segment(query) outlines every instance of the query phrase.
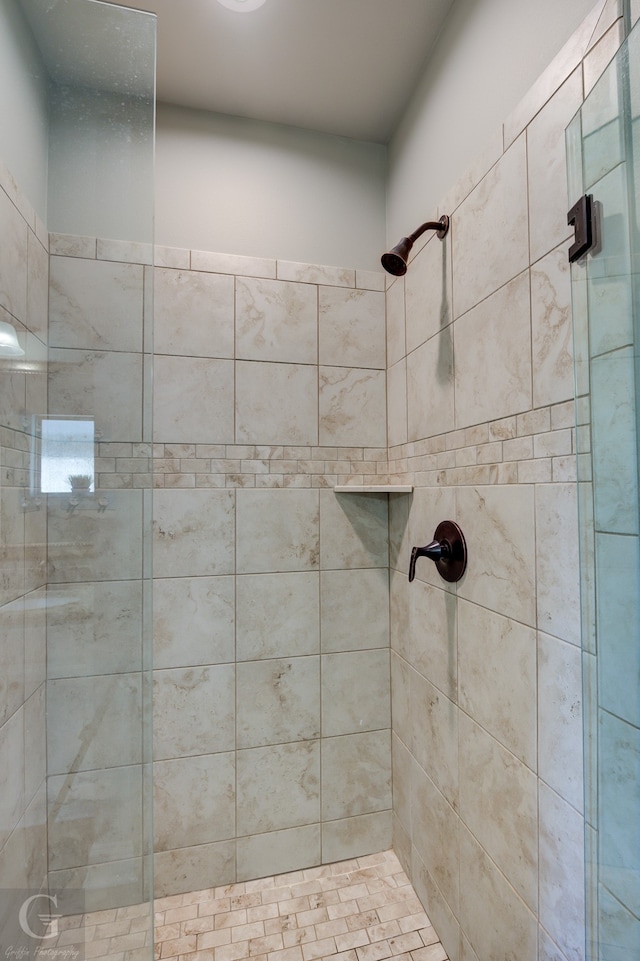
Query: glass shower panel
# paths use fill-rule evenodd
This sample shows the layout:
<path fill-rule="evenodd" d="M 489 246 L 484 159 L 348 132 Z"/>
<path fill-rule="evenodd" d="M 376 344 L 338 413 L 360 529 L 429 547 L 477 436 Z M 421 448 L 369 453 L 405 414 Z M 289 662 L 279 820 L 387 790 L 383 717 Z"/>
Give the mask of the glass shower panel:
<path fill-rule="evenodd" d="M 640 237 L 637 210 L 639 190 L 640 30 L 634 30 L 567 129 L 567 159 L 570 203 L 586 192 L 593 195 L 597 213 L 597 245 L 585 258 L 572 266 L 572 281 L 576 383 L 583 640 L 586 847 L 587 955 L 593 961 L 638 961 L 640 954 L 640 568 L 638 481 L 640 306 L 638 280 Z"/>
<path fill-rule="evenodd" d="M 46 486 L 48 554 L 47 623 L 47 728 L 48 882 L 62 915 L 84 915 L 87 938 L 93 911 L 125 910 L 123 917 L 134 920 L 122 948 L 145 953 L 151 942 L 151 712 L 150 679 L 151 622 L 150 599 L 151 464 L 150 356 L 153 220 L 155 17 L 95 0 L 61 0 L 31 19 L 50 71 L 48 223 L 50 238 L 48 409 L 41 421 L 41 474 Z"/>

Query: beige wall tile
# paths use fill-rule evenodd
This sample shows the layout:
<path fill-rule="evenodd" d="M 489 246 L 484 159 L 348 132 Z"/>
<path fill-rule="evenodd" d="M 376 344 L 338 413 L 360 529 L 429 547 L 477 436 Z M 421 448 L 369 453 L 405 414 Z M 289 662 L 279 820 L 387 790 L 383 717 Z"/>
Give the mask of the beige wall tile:
<path fill-rule="evenodd" d="M 234 519 L 235 495 L 233 491 L 208 490 L 158 490 L 154 495 L 154 572 L 157 577 L 182 576 L 197 576 L 233 573 L 235 528 Z"/>
<path fill-rule="evenodd" d="M 161 898 L 165 896 L 203 889 L 210 886 L 212 876 L 221 885 L 234 882 L 235 876 L 235 841 L 222 841 L 158 853 L 154 857 L 154 885 L 156 897 Z"/>
<path fill-rule="evenodd" d="M 456 424 L 458 428 L 497 419 L 530 408 L 532 401 L 532 380 L 529 274 L 526 270 L 455 322 L 454 329 L 455 353 L 455 406 Z M 440 391 L 436 390 L 433 396 L 433 404 L 438 402 Z"/>
<path fill-rule="evenodd" d="M 520 137 L 506 152 L 455 213 L 452 221 L 454 317 L 458 317 L 523 271 L 528 266 L 528 226 L 525 137 Z"/>
<path fill-rule="evenodd" d="M 371 447 L 378 447 L 386 444 L 387 431 L 386 418 L 386 376 L 382 370 L 345 367 L 319 367 L 319 443 L 325 445 L 351 446 L 356 444 Z"/>
<path fill-rule="evenodd" d="M 314 445 L 318 443 L 318 398 L 317 367 L 310 365 L 236 361 L 236 443 L 243 444 L 259 443 L 273 445 Z M 291 397 L 296 397 L 296 404 L 291 403 Z"/>
<path fill-rule="evenodd" d="M 415 847 L 423 862 L 428 866 L 429 872 L 451 909 L 457 914 L 459 909 L 459 880 L 458 845 L 459 816 L 416 761 L 411 764 L 411 821 Z"/>
<path fill-rule="evenodd" d="M 237 875 L 238 881 L 294 871 L 321 863 L 321 831 L 319 823 L 239 838 L 237 842 Z"/>
<path fill-rule="evenodd" d="M 573 396 L 574 386 L 571 314 L 571 298 L 569 266 L 564 246 L 543 257 L 531 270 L 532 363 L 533 377 L 533 405 L 537 407 L 560 403 Z"/>
<path fill-rule="evenodd" d="M 154 363 L 154 405 L 153 409 L 154 437 L 160 442 L 188 440 L 192 442 L 216 444 L 234 442 L 234 364 L 232 360 L 156 355 Z"/>
<path fill-rule="evenodd" d="M 386 729 L 390 727 L 389 655 L 387 650 L 363 650 L 322 655 L 322 732 L 324 737 Z"/>
<path fill-rule="evenodd" d="M 390 447 L 408 442 L 407 399 L 407 368 L 406 361 L 404 358 L 387 370 L 387 411 L 388 441 Z"/>
<path fill-rule="evenodd" d="M 537 654 L 535 630 L 460 599 L 458 610 L 458 658 L 460 707 L 480 725 L 535 772 L 537 764 L 536 712 L 537 708 L 537 681 L 536 674 Z"/>
<path fill-rule="evenodd" d="M 233 838 L 235 834 L 235 762 L 233 753 L 227 753 L 156 761 L 154 765 L 154 851 L 164 851 Z"/>
<path fill-rule="evenodd" d="M 371 852 L 387 850 L 391 844 L 391 811 L 382 811 L 326 822 L 322 826 L 322 863 L 329 863 L 363 856 Z"/>
<path fill-rule="evenodd" d="M 391 797 L 390 731 L 376 731 L 322 739 L 322 818 L 329 821 L 391 809 Z"/>
<path fill-rule="evenodd" d="M 319 575 L 314 570 L 289 573 L 285 572 L 240 575 L 236 579 L 236 656 L 239 661 L 319 653 L 320 644 Z"/>
<path fill-rule="evenodd" d="M 538 753 L 539 775 L 553 790 L 579 811 L 583 810 L 582 690 L 581 650 L 577 647 L 541 633 L 538 638 Z"/>
<path fill-rule="evenodd" d="M 318 292 L 318 325 L 319 361 L 321 365 L 384 369 L 386 362 L 385 327 L 385 309 L 384 292 L 357 290 L 320 286 Z"/>
<path fill-rule="evenodd" d="M 233 665 L 208 666 L 154 671 L 154 711 L 153 718 L 154 740 L 154 756 L 156 760 L 227 752 L 233 750 L 235 745 L 235 669 Z"/>
<path fill-rule="evenodd" d="M 237 573 L 259 573 L 314 570 L 319 566 L 319 533 L 318 492 L 311 490 L 257 490 L 253 491 L 237 491 L 237 532 L 236 555 Z"/>
<path fill-rule="evenodd" d="M 154 585 L 154 666 L 160 669 L 202 664 L 212 664 L 233 661 L 235 656 L 235 605 L 234 578 L 230 576 L 157 578 Z"/>
<path fill-rule="evenodd" d="M 454 426 L 454 374 L 453 351 L 453 329 L 448 327 L 407 356 L 407 393 L 410 400 L 408 408 L 408 441 L 415 441 L 451 430 Z"/>
<path fill-rule="evenodd" d="M 389 643 L 389 573 L 384 567 L 372 569 L 331 571 L 323 571 L 320 576 L 321 626 L 321 642 L 323 654 L 364 649 L 387 648 Z"/>
<path fill-rule="evenodd" d="M 242 836 L 264 833 L 318 822 L 320 818 L 320 746 L 318 740 L 288 744 L 282 744 L 239 751 L 237 757 L 238 834 Z"/>
<path fill-rule="evenodd" d="M 320 737 L 321 728 L 320 699 L 320 657 L 316 655 L 302 657 L 267 659 L 237 663 L 236 671 L 237 685 L 236 742 L 238 749 L 259 747 L 287 742 L 306 741 Z"/>
<path fill-rule="evenodd" d="M 336 494 L 332 491 L 321 491 L 320 496 L 320 520 L 321 528 L 320 551 L 321 570 L 337 570 L 388 566 L 388 499 L 386 494 Z"/>
<path fill-rule="evenodd" d="M 318 354 L 317 337 L 318 297 L 316 287 L 308 284 L 297 284 L 291 282 L 238 277 L 236 281 L 236 354 L 241 359 L 309 364 L 317 363 Z"/>
<path fill-rule="evenodd" d="M 428 241 L 412 261 L 405 278 L 406 346 L 409 353 L 439 332 L 452 321 L 451 258 L 451 242 L 449 238 L 442 241 L 432 233 Z"/>
<path fill-rule="evenodd" d="M 157 354 L 184 355 L 199 357 L 232 358 L 234 354 L 234 277 L 226 275 L 210 274 L 197 271 L 169 269 L 157 267 L 154 272 L 154 349 Z"/>
<path fill-rule="evenodd" d="M 416 760 L 426 772 L 440 792 L 457 811 L 458 807 L 458 736 L 459 714 L 455 704 L 416 671 L 409 669 L 409 723 L 411 734 L 411 751 Z"/>

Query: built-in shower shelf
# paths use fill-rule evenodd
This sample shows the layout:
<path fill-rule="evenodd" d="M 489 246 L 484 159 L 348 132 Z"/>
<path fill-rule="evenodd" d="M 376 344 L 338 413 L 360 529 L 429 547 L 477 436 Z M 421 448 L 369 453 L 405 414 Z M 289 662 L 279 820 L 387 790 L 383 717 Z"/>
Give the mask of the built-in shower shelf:
<path fill-rule="evenodd" d="M 360 494 L 365 493 L 412 493 L 413 489 L 413 485 L 405 485 L 389 484 L 387 485 L 337 485 L 333 488 L 336 493 L 356 493 Z"/>

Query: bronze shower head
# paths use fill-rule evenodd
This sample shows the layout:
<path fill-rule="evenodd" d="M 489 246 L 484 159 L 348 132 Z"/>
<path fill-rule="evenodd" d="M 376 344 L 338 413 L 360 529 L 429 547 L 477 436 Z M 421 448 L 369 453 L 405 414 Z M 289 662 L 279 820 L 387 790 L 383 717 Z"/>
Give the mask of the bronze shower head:
<path fill-rule="evenodd" d="M 403 237 L 392 250 L 382 255 L 381 264 L 386 271 L 395 276 L 401 276 L 406 273 L 408 257 L 415 241 L 427 230 L 436 230 L 438 238 L 443 239 L 447 233 L 449 226 L 449 219 L 448 215 L 443 215 L 439 221 L 434 222 L 430 221 L 423 224 L 407 237 Z"/>

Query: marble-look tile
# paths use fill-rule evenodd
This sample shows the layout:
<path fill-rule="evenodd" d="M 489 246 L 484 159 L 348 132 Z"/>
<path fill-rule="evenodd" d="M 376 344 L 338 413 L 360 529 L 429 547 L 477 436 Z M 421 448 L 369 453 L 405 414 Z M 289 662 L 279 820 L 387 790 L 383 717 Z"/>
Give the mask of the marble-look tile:
<path fill-rule="evenodd" d="M 357 570 L 325 571 L 320 575 L 321 629 L 322 650 L 324 654 L 377 648 L 387 648 L 389 644 L 389 572 L 383 568 Z"/>
<path fill-rule="evenodd" d="M 270 573 L 250 575 L 241 575 L 236 578 L 236 657 L 238 661 L 317 654 L 320 647 L 319 620 L 319 573 L 310 571 L 288 573 Z"/>
<path fill-rule="evenodd" d="M 2 533 L 2 542 L 0 546 L 0 603 L 5 604 L 15 600 L 25 592 L 25 533 L 24 516 L 21 506 L 22 492 L 17 488 L 0 487 L 0 529 Z"/>
<path fill-rule="evenodd" d="M 416 849 L 452 910 L 457 913 L 459 906 L 459 878 L 458 845 L 459 819 L 458 815 L 415 760 L 411 763 L 411 825 Z"/>
<path fill-rule="evenodd" d="M 543 257 L 531 270 L 532 371 L 533 375 L 533 406 L 537 408 L 562 402 L 574 396 L 574 385 L 571 310 L 571 282 L 566 250 L 564 246 Z"/>
<path fill-rule="evenodd" d="M 161 852 L 154 854 L 154 895 L 158 898 L 205 889 L 211 886 L 212 880 L 221 885 L 233 883 L 235 879 L 235 841 L 228 840 Z"/>
<path fill-rule="evenodd" d="M 232 276 L 205 273 L 197 271 L 156 268 L 154 272 L 154 349 L 157 354 L 188 355 L 196 357 L 229 358 L 234 357 L 234 280 Z"/>
<path fill-rule="evenodd" d="M 466 713 L 535 772 L 537 763 L 536 713 L 537 707 L 537 679 L 536 675 L 537 653 L 535 630 L 460 599 L 459 604 L 458 637 L 459 705 Z"/>
<path fill-rule="evenodd" d="M 0 304 L 17 319 L 22 322 L 26 321 L 27 285 L 27 246 L 28 228 L 20 214 L 4 192 L 0 189 Z"/>
<path fill-rule="evenodd" d="M 164 851 L 229 839 L 235 835 L 235 764 L 233 752 L 157 761 L 154 765 L 154 851 Z"/>
<path fill-rule="evenodd" d="M 408 439 L 407 386 L 407 364 L 404 358 L 387 370 L 387 409 L 388 445 L 393 446 L 407 443 Z"/>
<path fill-rule="evenodd" d="M 46 785 L 43 780 L 26 810 L 23 818 L 25 850 L 24 859 L 24 866 L 26 874 L 27 888 L 40 890 L 47 875 L 47 814 Z"/>
<path fill-rule="evenodd" d="M 4 846 L 20 819 L 25 808 L 24 787 L 26 758 L 24 752 L 24 709 L 18 709 L 0 728 L 0 849 Z"/>
<path fill-rule="evenodd" d="M 86 259 L 96 259 L 97 238 L 93 237 L 53 232 L 49 232 L 49 251 L 52 256 L 57 255 L 65 257 L 78 257 Z"/>
<path fill-rule="evenodd" d="M 140 578 L 142 574 L 142 495 L 140 491 L 126 490 L 112 490 L 104 498 L 108 503 L 103 511 L 90 504 L 85 510 L 80 506 L 73 511 L 69 510 L 69 496 L 65 494 L 48 494 L 48 583 L 93 582 L 103 580 L 119 581 Z"/>
<path fill-rule="evenodd" d="M 536 512 L 537 612 L 537 621 L 539 629 L 580 646 L 580 590 L 579 577 L 577 492 L 575 484 L 536 484 L 535 505 Z M 554 565 L 550 560 L 558 544 L 562 544 L 562 565 Z"/>
<path fill-rule="evenodd" d="M 390 367 L 406 355 L 405 310 L 405 278 L 397 278 L 386 291 L 386 325 L 387 347 L 387 366 Z"/>
<path fill-rule="evenodd" d="M 322 739 L 322 821 L 339 819 L 391 809 L 391 756 L 389 731 L 376 731 Z"/>
<path fill-rule="evenodd" d="M 237 692 L 236 742 L 238 748 L 251 748 L 288 742 L 311 740 L 320 737 L 320 657 L 314 656 L 239 662 L 236 670 Z"/>
<path fill-rule="evenodd" d="M 480 182 L 488 171 L 498 162 L 503 152 L 503 124 L 498 124 L 490 131 L 485 131 L 485 141 L 473 146 L 477 151 L 466 170 L 446 193 L 438 206 L 437 215 L 447 214 L 451 215 Z"/>
<path fill-rule="evenodd" d="M 413 672 L 406 660 L 392 651 L 390 658 L 390 679 L 391 701 L 393 706 L 392 717 L 392 731 L 409 750 L 413 750 L 412 737 L 411 692 L 411 685 Z"/>
<path fill-rule="evenodd" d="M 268 877 L 274 874 L 288 873 L 308 868 L 321 863 L 321 831 L 320 824 L 311 824 L 297 827 L 245 837 L 237 838 L 237 881 L 242 881 L 251 879 Z"/>
<path fill-rule="evenodd" d="M 451 260 L 451 250 L 450 237 L 442 241 L 432 233 L 428 241 L 412 261 L 405 280 L 406 345 L 408 354 L 438 333 L 452 321 Z"/>
<path fill-rule="evenodd" d="M 392 773 L 393 809 L 394 814 L 400 821 L 406 833 L 411 833 L 411 776 L 412 764 L 415 763 L 409 750 L 396 734 L 392 732 Z"/>
<path fill-rule="evenodd" d="M 42 588 L 24 597 L 25 612 L 24 629 L 24 677 L 25 699 L 37 690 L 47 679 L 47 625 L 46 590 Z"/>
<path fill-rule="evenodd" d="M 156 355 L 154 364 L 154 437 L 159 442 L 214 444 L 234 443 L 234 364 L 233 360 Z"/>
<path fill-rule="evenodd" d="M 270 361 L 305 364 L 316 364 L 318 355 L 318 301 L 317 290 L 314 286 L 281 281 L 247 278 L 238 278 L 236 282 L 236 357 L 247 360 Z"/>
<path fill-rule="evenodd" d="M 460 816 L 532 911 L 536 911 L 538 894 L 537 780 L 536 775 L 462 712 L 460 718 Z"/>
<path fill-rule="evenodd" d="M 139 580 L 126 581 L 107 581 L 50 585 L 46 592 L 47 643 L 47 669 L 49 678 L 58 678 L 141 671 L 142 667 L 142 586 Z"/>
<path fill-rule="evenodd" d="M 596 529 L 616 533 L 637 533 L 639 528 L 638 511 L 638 489 L 636 453 L 636 414 L 634 400 L 634 363 L 631 348 L 624 348 L 596 358 L 591 363 L 592 436 L 593 454 L 594 500 Z"/>
<path fill-rule="evenodd" d="M 72 775 L 57 775 L 48 778 L 49 867 L 51 871 L 142 856 L 141 795 L 141 767 L 132 766 L 80 772 Z"/>
<path fill-rule="evenodd" d="M 638 538 L 620 535 L 596 534 L 596 563 L 598 590 L 597 605 L 598 675 L 600 703 L 605 709 L 640 728 L 640 687 L 637 682 L 640 675 L 640 651 L 639 646 L 630 642 L 640 621 L 640 601 L 637 588 L 637 577 L 640 570 L 640 551 Z"/>
<path fill-rule="evenodd" d="M 453 295 L 454 317 L 458 317 L 519 274 L 527 267 L 529 258 L 525 137 L 520 137 L 508 150 L 463 203 L 453 218 Z M 478 238 L 487 238 L 487 243 L 478 243 Z"/>
<path fill-rule="evenodd" d="M 319 367 L 319 443 L 323 445 L 385 447 L 387 437 L 386 414 L 386 377 L 384 371 L 349 367 Z"/>
<path fill-rule="evenodd" d="M 577 68 L 527 127 L 527 157 L 528 173 L 531 262 L 535 261 L 572 235 L 567 223 L 566 211 L 578 198 L 570 199 L 567 205 L 566 160 L 564 130 L 582 103 L 582 72 Z"/>
<path fill-rule="evenodd" d="M 588 295 L 589 349 L 592 357 L 632 344 L 633 340 L 632 310 L 631 306 L 632 288 L 629 275 L 631 259 L 629 243 L 628 200 L 625 165 L 621 164 L 599 181 L 594 191 L 594 197 L 602 206 L 602 231 L 607 240 L 602 251 L 590 257 L 587 263 Z"/>
<path fill-rule="evenodd" d="M 4 639 L 0 648 L 0 727 L 22 705 L 24 699 L 24 600 L 19 598 L 0 607 L 0 635 Z"/>
<path fill-rule="evenodd" d="M 336 570 L 381 567 L 386 568 L 388 564 L 388 499 L 386 494 L 336 494 L 329 490 L 320 492 L 320 564 L 322 570 Z"/>
<path fill-rule="evenodd" d="M 157 268 L 169 268 L 181 270 L 189 270 L 191 263 L 191 253 L 189 249 L 160 245 L 156 244 L 154 247 L 154 263 Z"/>
<path fill-rule="evenodd" d="M 318 393 L 317 366 L 308 365 L 247 361 L 236 361 L 236 443 L 243 444 L 282 445 L 316 445 L 318 441 Z"/>
<path fill-rule="evenodd" d="M 638 778 L 640 763 L 640 730 L 601 710 L 599 726 L 599 786 L 598 825 L 600 850 L 607 852 L 600 865 L 600 882 L 622 903 L 633 910 L 637 904 L 637 853 L 640 842 L 640 823 L 637 816 L 640 805 L 640 782 Z"/>
<path fill-rule="evenodd" d="M 320 750 L 319 741 L 306 741 L 244 750 L 237 752 L 238 835 L 252 835 L 319 822 L 320 818 Z"/>
<path fill-rule="evenodd" d="M 38 791 L 44 787 L 47 775 L 46 692 L 46 687 L 43 683 L 24 703 L 24 729 L 25 745 L 24 749 L 25 763 L 25 805 L 29 805 L 35 797 Z M 45 823 L 46 817 L 40 824 Z"/>
<path fill-rule="evenodd" d="M 461 930 L 461 926 L 458 918 L 451 909 L 430 872 L 414 846 L 411 852 L 411 872 L 413 886 L 422 905 L 428 913 L 428 918 L 441 939 L 441 945 L 434 945 L 436 958 L 448 958 L 452 961 L 461 961 L 458 954 Z"/>
<path fill-rule="evenodd" d="M 142 346 L 143 268 L 138 265 L 63 257 L 52 257 L 50 264 L 50 305 L 49 334 L 51 346 L 62 348 L 80 348 L 84 350 L 113 350 L 139 353 Z"/>
<path fill-rule="evenodd" d="M 455 426 L 460 428 L 512 415 L 532 407 L 532 371 L 529 273 L 525 271 L 455 322 L 454 326 L 455 354 Z M 433 404 L 437 403 L 440 391 L 429 392 Z"/>
<path fill-rule="evenodd" d="M 584 60 L 583 66 L 584 80 L 584 93 L 586 98 L 618 50 L 625 38 L 624 22 L 621 18 L 609 27 L 595 45 L 591 46 Z"/>
<path fill-rule="evenodd" d="M 535 576 L 534 490 L 532 486 L 523 484 L 497 487 L 460 488 L 456 491 L 457 511 L 455 519 L 465 535 L 468 551 L 468 565 L 465 574 L 456 586 L 459 596 L 518 621 L 534 627 L 536 613 Z"/>
<path fill-rule="evenodd" d="M 543 634 L 538 635 L 538 755 L 539 775 L 553 790 L 579 810 L 583 808 L 582 709 L 582 678 L 580 649 L 563 641 Z"/>
<path fill-rule="evenodd" d="M 373 271 L 356 269 L 356 287 L 360 289 L 385 292 L 386 282 L 386 273 L 382 270 Z"/>
<path fill-rule="evenodd" d="M 139 241 L 127 241 L 97 238 L 96 256 L 98 260 L 138 264 L 143 265 L 151 265 L 153 261 L 154 248 L 152 244 Z"/>
<path fill-rule="evenodd" d="M 452 430 L 454 426 L 454 341 L 453 328 L 449 326 L 408 355 L 406 378 L 407 382 L 408 424 L 408 442 L 419 440 Z"/>
<path fill-rule="evenodd" d="M 319 561 L 319 529 L 318 490 L 237 490 L 237 529 L 236 562 L 238 574 L 296 571 L 307 571 L 317 569 Z"/>
<path fill-rule="evenodd" d="M 203 251 L 191 250 L 191 269 L 194 270 L 235 275 L 269 278 L 276 278 L 276 261 L 269 259 Z"/>
<path fill-rule="evenodd" d="M 417 761 L 426 772 L 440 792 L 454 808 L 458 809 L 458 738 L 459 712 L 455 704 L 416 671 L 409 670 L 409 687 L 408 722 L 411 734 L 411 751 Z"/>
<path fill-rule="evenodd" d="M 551 935 L 569 961 L 581 961 L 585 955 L 585 909 L 583 885 L 576 883 L 576 879 L 584 877 L 584 824 L 582 816 L 541 782 L 539 790 L 540 826 L 540 897 L 539 912 L 540 922 Z"/>
<path fill-rule="evenodd" d="M 371 853 L 386 850 L 391 846 L 392 824 L 392 812 L 388 810 L 325 822 L 322 825 L 322 864 L 365 856 Z"/>
<path fill-rule="evenodd" d="M 235 656 L 234 641 L 235 600 L 234 589 L 234 578 L 230 576 L 157 578 L 154 583 L 154 653 L 153 662 L 155 668 L 169 668 L 232 662 Z"/>
<path fill-rule="evenodd" d="M 155 760 L 219 753 L 233 750 L 235 746 L 235 670 L 233 665 L 213 666 L 154 671 L 154 756 Z"/>
<path fill-rule="evenodd" d="M 73 914 L 88 911 L 112 910 L 113 904 L 127 905 L 138 904 L 148 896 L 145 890 L 143 874 L 143 857 L 137 857 L 53 871 L 48 871 L 49 891 L 55 891 L 58 898 L 58 907 L 66 914 Z M 79 904 L 77 892 L 81 892 Z"/>
<path fill-rule="evenodd" d="M 114 674 L 101 676 L 79 677 L 50 680 L 47 685 L 48 744 L 47 748 L 49 774 L 64 774 L 68 772 L 139 764 L 142 759 L 142 691 L 140 674 Z"/>
<path fill-rule="evenodd" d="M 355 287 L 355 270 L 337 267 L 301 263 L 277 260 L 277 276 L 279 280 L 284 280 L 315 284 L 319 284 L 343 287 Z"/>
<path fill-rule="evenodd" d="M 535 959 L 537 952 L 537 924 L 534 916 L 469 831 L 461 823 L 460 830 L 460 921 L 463 929 L 473 933 L 476 952 L 481 959 L 498 958 L 508 958 Z"/>
<path fill-rule="evenodd" d="M 384 369 L 386 362 L 385 327 L 385 298 L 383 292 L 320 286 L 318 294 L 318 307 L 319 363 L 324 365 Z"/>
<path fill-rule="evenodd" d="M 601 941 L 608 946 L 612 946 L 616 951 L 618 957 L 624 959 L 632 957 L 640 940 L 640 920 L 630 911 L 615 897 L 610 894 L 603 884 L 600 889 L 599 906 L 599 928 Z"/>
<path fill-rule="evenodd" d="M 25 324 L 32 333 L 39 337 L 43 343 L 47 343 L 49 315 L 49 257 L 46 249 L 33 233 L 29 232 L 28 237 L 28 279 L 26 313 Z"/>
<path fill-rule="evenodd" d="M 154 573 L 156 577 L 187 576 L 202 576 L 218 574 L 232 574 L 234 570 L 234 549 L 235 527 L 234 521 L 235 493 L 230 490 L 159 490 L 154 492 Z"/>
<path fill-rule="evenodd" d="M 391 720 L 389 652 L 385 650 L 365 650 L 322 655 L 322 735 L 326 737 L 386 729 L 390 727 Z"/>
<path fill-rule="evenodd" d="M 142 440 L 142 360 L 140 354 L 117 351 L 93 351 L 59 348 L 49 348 L 49 411 L 58 415 L 90 417 L 94 419 L 96 430 L 104 441 L 138 442 Z"/>

